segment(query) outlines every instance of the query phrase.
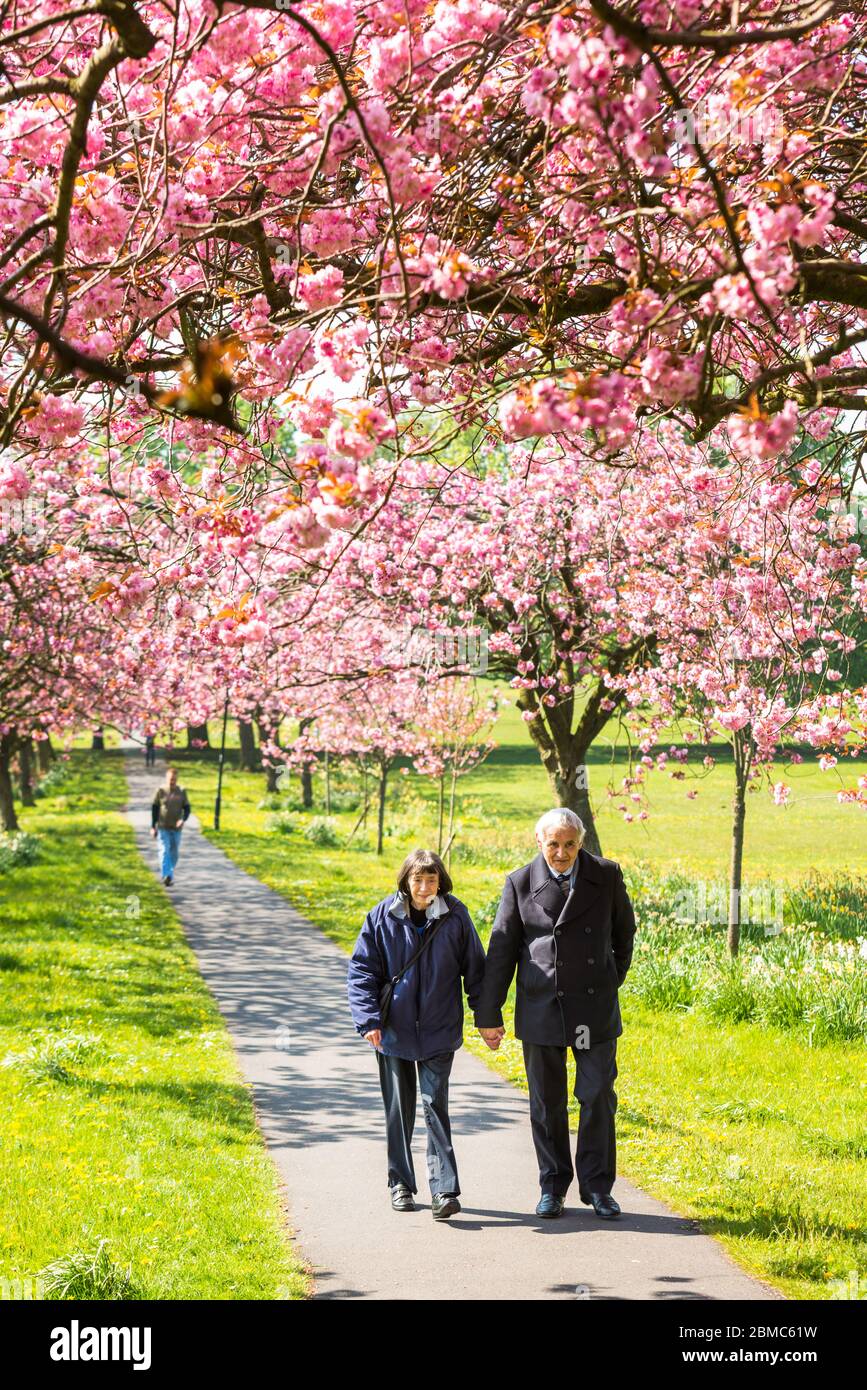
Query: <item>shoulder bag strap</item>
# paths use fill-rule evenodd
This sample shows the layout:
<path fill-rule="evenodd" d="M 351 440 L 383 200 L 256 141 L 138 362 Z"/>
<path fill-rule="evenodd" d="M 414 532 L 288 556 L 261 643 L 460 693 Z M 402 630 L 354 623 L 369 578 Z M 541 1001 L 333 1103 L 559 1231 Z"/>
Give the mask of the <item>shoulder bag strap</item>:
<path fill-rule="evenodd" d="M 392 985 L 396 985 L 402 977 L 420 957 L 430 944 L 441 924 L 447 914 L 442 914 L 435 924 L 430 930 L 427 936 L 423 940 L 421 945 L 405 964 L 398 973 L 391 978 Z"/>

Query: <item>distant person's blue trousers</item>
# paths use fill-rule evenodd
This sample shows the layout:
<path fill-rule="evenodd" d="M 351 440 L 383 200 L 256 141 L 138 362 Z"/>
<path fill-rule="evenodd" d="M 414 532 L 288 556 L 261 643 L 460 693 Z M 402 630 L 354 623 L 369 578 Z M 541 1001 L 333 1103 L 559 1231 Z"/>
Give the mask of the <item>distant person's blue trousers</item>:
<path fill-rule="evenodd" d="M 172 876 L 179 857 L 181 830 L 177 829 L 172 830 L 159 827 L 158 832 L 161 845 L 161 877 Z"/>
<path fill-rule="evenodd" d="M 386 1118 L 389 1188 L 403 1183 L 414 1195 L 417 1191 L 411 1148 L 416 1112 L 416 1067 L 427 1131 L 427 1167 L 431 1193 L 460 1195 L 460 1191 L 448 1112 L 448 1085 L 455 1052 L 445 1052 L 417 1061 L 386 1055 L 376 1051 Z"/>

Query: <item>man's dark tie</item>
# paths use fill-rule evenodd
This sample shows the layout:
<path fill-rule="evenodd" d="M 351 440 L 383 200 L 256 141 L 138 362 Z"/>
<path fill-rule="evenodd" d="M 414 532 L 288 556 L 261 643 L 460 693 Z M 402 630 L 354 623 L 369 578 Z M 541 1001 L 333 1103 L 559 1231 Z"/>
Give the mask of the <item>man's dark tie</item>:
<path fill-rule="evenodd" d="M 570 892 L 570 873 L 556 875 L 556 880 L 563 893 L 564 897 L 568 897 Z"/>

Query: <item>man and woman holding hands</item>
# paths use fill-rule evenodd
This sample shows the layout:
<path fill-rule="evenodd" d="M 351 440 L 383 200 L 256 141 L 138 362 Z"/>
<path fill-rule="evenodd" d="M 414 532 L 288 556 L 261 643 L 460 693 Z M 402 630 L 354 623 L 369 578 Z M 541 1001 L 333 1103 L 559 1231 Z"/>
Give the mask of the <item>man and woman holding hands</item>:
<path fill-rule="evenodd" d="M 576 1169 L 580 1199 L 607 1220 L 621 1213 L 611 1191 L 615 1180 L 616 1038 L 623 1032 L 617 992 L 631 964 L 636 921 L 619 865 L 583 849 L 584 827 L 575 813 L 562 807 L 545 813 L 536 824 L 537 856 L 507 876 L 486 954 L 466 907 L 452 892 L 452 881 L 440 858 L 431 851 L 413 850 L 399 872 L 397 889 L 369 911 L 351 957 L 348 975 L 349 1004 L 356 1030 L 375 1048 L 385 1111 L 389 1186 L 394 1210 L 414 1211 L 416 1187 L 411 1150 L 419 1076 L 427 1134 L 427 1162 L 434 1220 L 446 1220 L 460 1210 L 460 1189 L 448 1111 L 448 1083 L 455 1052 L 463 1044 L 463 984 L 477 1029 L 489 1047 L 496 1050 L 505 1034 L 502 1010 L 516 971 L 515 1035 L 521 1040 L 529 1088 L 531 1127 L 539 1168 L 540 1198 L 535 1210 L 540 1217 L 559 1217 Z M 576 1064 L 575 1094 L 580 1106 L 576 1159 L 573 1169 L 568 1122 L 567 1048 L 571 1046 Z"/>

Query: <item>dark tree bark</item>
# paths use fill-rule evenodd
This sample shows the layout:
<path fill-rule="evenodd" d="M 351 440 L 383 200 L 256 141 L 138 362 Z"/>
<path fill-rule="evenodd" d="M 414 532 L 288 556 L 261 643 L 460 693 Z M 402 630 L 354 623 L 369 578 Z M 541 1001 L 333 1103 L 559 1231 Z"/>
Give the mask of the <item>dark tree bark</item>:
<path fill-rule="evenodd" d="M 441 857 L 443 850 L 444 812 L 444 771 L 440 772 L 438 786 L 438 833 L 437 852 Z"/>
<path fill-rule="evenodd" d="M 45 738 L 36 740 L 36 750 L 37 764 L 40 774 L 45 774 L 50 770 L 52 763 L 56 758 L 56 754 L 51 743 L 50 737 L 46 736 Z"/>
<path fill-rule="evenodd" d="M 606 676 L 617 675 L 650 662 L 656 645 L 655 635 L 634 639 L 631 644 L 611 650 L 607 655 L 606 670 L 587 683 L 587 697 L 578 714 L 573 693 L 551 706 L 542 704 L 538 690 L 522 689 L 516 701 L 518 708 L 535 716 L 528 722 L 528 729 L 550 783 L 554 805 L 572 810 L 579 818 L 585 829 L 584 846 L 590 853 L 601 856 L 602 849 L 590 798 L 588 756 L 594 742 L 625 701 L 624 691 L 606 683 Z M 517 663 L 530 660 L 534 671 L 554 672 L 550 651 L 559 641 L 559 626 L 549 614 L 549 627 L 528 634 L 524 646 L 515 653 L 497 653 L 491 672 L 512 678 L 520 674 Z M 575 685 L 575 674 L 571 662 L 563 660 L 558 673 L 566 685 Z M 585 620 L 576 599 L 576 620 Z M 514 611 L 507 606 L 506 619 L 514 620 Z"/>
<path fill-rule="evenodd" d="M 187 748 L 193 747 L 193 741 L 196 740 L 204 742 L 205 746 L 210 747 L 207 722 L 199 725 L 188 724 L 187 729 Z"/>
<path fill-rule="evenodd" d="M 312 762 L 305 762 L 302 767 L 300 775 L 302 794 L 302 804 L 305 809 L 312 809 L 313 803 Z M 306 716 L 299 721 L 299 734 L 303 734 L 314 722 L 314 716 Z"/>
<path fill-rule="evenodd" d="M 735 787 L 732 804 L 732 825 L 727 943 L 730 956 L 735 957 L 739 950 L 741 919 L 742 875 L 746 806 L 746 790 L 752 757 L 752 745 L 749 733 L 742 729 L 734 731 L 733 742 Z"/>
<path fill-rule="evenodd" d="M 379 764 L 378 793 L 377 841 L 376 848 L 377 855 L 381 855 L 383 851 L 384 825 L 387 780 L 390 764 L 389 760 L 381 760 Z"/>
<path fill-rule="evenodd" d="M 15 743 L 14 736 L 10 734 L 0 736 L 0 820 L 5 831 L 12 832 L 19 830 L 19 825 L 15 809 L 13 788 L 10 772 L 10 765 Z"/>
<path fill-rule="evenodd" d="M 254 771 L 256 762 L 256 748 L 253 722 L 239 718 L 237 722 L 239 734 L 239 770 L 244 771 Z"/>
<path fill-rule="evenodd" d="M 33 742 L 31 738 L 21 740 L 18 750 L 20 798 L 23 806 L 28 807 L 36 805 L 33 789 Z"/>
<path fill-rule="evenodd" d="M 362 767 L 362 799 L 363 803 L 362 810 L 362 822 L 366 831 L 369 806 L 369 787 L 368 770 L 365 763 Z"/>
<path fill-rule="evenodd" d="M 269 762 L 265 763 L 263 759 L 263 765 L 266 781 L 266 792 L 275 793 L 279 790 L 278 773 L 278 767 Z M 260 718 L 257 722 L 260 746 L 266 742 L 273 742 L 279 746 L 279 731 L 271 732 Z"/>
<path fill-rule="evenodd" d="M 529 730 L 549 779 L 555 804 L 573 811 L 580 819 L 585 829 L 584 847 L 593 855 L 603 855 L 590 799 L 589 774 L 586 759 L 593 741 L 611 715 L 593 708 L 604 692 L 604 687 L 586 705 L 577 729 L 573 732 L 566 720 L 558 719 L 558 710 L 548 710 L 545 725 L 538 717 L 529 723 Z M 534 699 L 518 697 L 518 708 L 536 708 Z"/>

